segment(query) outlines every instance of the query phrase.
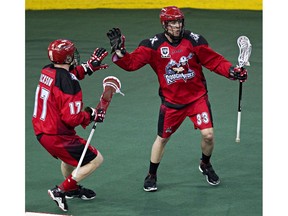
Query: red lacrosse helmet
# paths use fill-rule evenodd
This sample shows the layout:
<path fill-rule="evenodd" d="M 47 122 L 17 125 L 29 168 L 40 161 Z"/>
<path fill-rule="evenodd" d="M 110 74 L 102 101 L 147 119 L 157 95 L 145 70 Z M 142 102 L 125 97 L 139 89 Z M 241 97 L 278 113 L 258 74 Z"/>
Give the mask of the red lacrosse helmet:
<path fill-rule="evenodd" d="M 166 33 L 173 41 L 177 42 L 183 37 L 184 29 L 184 15 L 183 13 L 178 7 L 174 6 L 163 7 L 160 13 L 160 21 L 162 26 L 165 31 L 165 35 Z M 179 36 L 175 36 L 168 31 L 168 23 L 172 21 L 179 21 L 182 23 L 182 27 L 180 31 L 181 31 Z"/>
<path fill-rule="evenodd" d="M 179 20 L 183 20 L 184 23 L 184 15 L 183 13 L 178 7 L 174 6 L 163 7 L 160 13 L 160 20 L 162 25 L 165 26 L 166 22 L 171 21 Z"/>
<path fill-rule="evenodd" d="M 51 62 L 55 63 L 56 64 L 70 64 L 73 62 L 74 58 L 74 53 L 76 49 L 77 48 L 73 45 L 75 44 L 69 40 L 63 39 L 57 39 L 49 44 L 48 49 L 48 56 Z"/>

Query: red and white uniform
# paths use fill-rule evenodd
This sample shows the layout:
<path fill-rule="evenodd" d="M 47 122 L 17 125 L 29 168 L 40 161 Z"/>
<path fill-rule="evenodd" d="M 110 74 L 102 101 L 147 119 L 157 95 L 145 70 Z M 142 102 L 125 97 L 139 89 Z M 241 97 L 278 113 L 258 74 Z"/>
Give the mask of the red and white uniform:
<path fill-rule="evenodd" d="M 113 62 L 125 70 L 130 71 L 135 71 L 147 64 L 151 66 L 155 72 L 158 78 L 160 86 L 159 93 L 167 102 L 174 104 L 188 104 L 198 99 L 207 93 L 206 82 L 202 69 L 203 66 L 210 70 L 229 78 L 229 68 L 233 65 L 221 55 L 210 48 L 206 40 L 202 36 L 186 30 L 180 43 L 176 45 L 170 43 L 163 33 L 155 35 L 153 38 L 143 40 L 138 47 L 131 53 L 126 53 L 123 58 L 119 59 L 115 54 L 113 57 Z M 190 70 L 180 66 L 180 62 L 181 57 L 187 57 Z M 169 66 L 171 62 L 178 64 L 178 71 L 174 65 Z"/>
<path fill-rule="evenodd" d="M 229 68 L 233 65 L 221 55 L 210 48 L 205 38 L 199 35 L 185 29 L 183 37 L 178 44 L 173 44 L 169 42 L 164 33 L 160 33 L 149 39 L 143 40 L 133 52 L 125 54 L 123 58 L 119 58 L 115 53 L 112 58 L 112 59 L 115 64 L 127 71 L 134 71 L 148 64 L 152 67 L 158 78 L 159 84 L 159 95 L 162 99 L 162 103 L 168 107 L 179 109 L 192 104 L 205 96 L 208 103 L 206 80 L 201 67 L 203 66 L 212 71 L 225 77 L 229 78 Z M 168 124 L 166 129 L 162 128 L 162 132 L 159 132 L 161 127 L 167 123 L 167 120 L 164 115 L 163 119 L 159 119 L 158 128 L 158 133 L 163 137 L 170 135 L 162 135 L 167 130 L 172 134 L 182 122 L 178 122 L 177 125 Z M 194 123 L 195 127 L 202 128 L 212 127 L 212 116 L 209 124 L 197 126 L 196 123 L 196 118 L 192 119 L 192 117 L 198 114 L 189 112 L 184 115 L 189 116 Z M 203 112 L 211 112 L 208 104 Z M 161 107 L 159 111 L 163 110 Z"/>
<path fill-rule="evenodd" d="M 82 111 L 83 106 L 82 95 L 82 91 L 78 79 L 83 79 L 85 75 L 81 66 L 78 66 L 70 72 L 62 68 L 56 68 L 51 64 L 46 66 L 42 69 L 38 85 L 36 89 L 34 109 L 32 121 L 35 134 L 42 145 L 49 153 L 55 157 L 60 159 L 69 164 L 76 166 L 84 148 L 86 142 L 87 141 L 76 135 L 75 127 L 80 125 L 84 128 L 90 124 L 90 115 L 88 112 Z M 90 160 L 89 158 L 84 164 L 97 156 L 97 151 L 94 147 L 89 147 Z"/>
<path fill-rule="evenodd" d="M 76 126 L 81 125 L 85 128 L 90 122 L 90 117 L 89 113 L 82 111 L 83 106 L 82 97 L 82 91 L 77 77 L 73 73 L 61 68 L 55 68 L 52 63 L 51 65 L 46 66 L 42 69 L 35 96 L 35 104 L 32 122 L 34 127 L 35 135 L 43 133 L 51 135 L 73 135 L 76 133 L 74 129 Z"/>

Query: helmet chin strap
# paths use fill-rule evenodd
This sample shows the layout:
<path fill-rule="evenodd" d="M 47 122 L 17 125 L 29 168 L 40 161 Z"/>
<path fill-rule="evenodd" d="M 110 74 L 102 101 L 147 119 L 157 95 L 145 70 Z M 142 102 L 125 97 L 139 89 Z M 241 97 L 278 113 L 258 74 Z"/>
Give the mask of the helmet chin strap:
<path fill-rule="evenodd" d="M 169 30 L 165 29 L 164 33 L 169 36 L 173 43 L 177 43 L 178 42 L 182 39 L 184 31 L 184 28 L 182 28 L 182 29 L 179 36 L 175 36 L 169 32 L 167 31 Z"/>

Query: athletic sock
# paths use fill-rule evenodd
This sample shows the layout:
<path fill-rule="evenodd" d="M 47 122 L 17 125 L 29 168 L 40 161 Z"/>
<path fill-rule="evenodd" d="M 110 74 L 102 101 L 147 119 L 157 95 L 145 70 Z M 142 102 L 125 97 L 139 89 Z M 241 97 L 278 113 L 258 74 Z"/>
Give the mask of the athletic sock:
<path fill-rule="evenodd" d="M 211 154 L 210 156 L 206 156 L 203 152 L 202 154 L 202 158 L 201 159 L 203 163 L 208 164 L 210 163 Z"/>
<path fill-rule="evenodd" d="M 158 167 L 160 163 L 154 163 L 150 161 L 150 163 L 149 174 L 154 175 L 156 175 Z"/>
<path fill-rule="evenodd" d="M 62 183 L 59 187 L 62 191 L 69 191 L 78 189 L 80 187 L 76 184 L 78 183 L 72 178 L 72 174 L 68 176 Z"/>

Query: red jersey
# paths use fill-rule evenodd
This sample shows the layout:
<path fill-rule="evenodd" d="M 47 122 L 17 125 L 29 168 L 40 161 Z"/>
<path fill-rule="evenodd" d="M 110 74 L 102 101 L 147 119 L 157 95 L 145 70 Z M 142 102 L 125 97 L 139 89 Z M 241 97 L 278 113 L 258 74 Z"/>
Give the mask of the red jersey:
<path fill-rule="evenodd" d="M 83 70 L 78 66 L 70 72 L 62 68 L 55 68 L 53 64 L 51 64 L 46 66 L 42 69 L 38 85 L 36 89 L 35 98 L 34 110 L 32 119 L 35 135 L 38 135 L 42 133 L 52 135 L 72 135 L 76 134 L 74 128 L 79 125 L 81 125 L 85 128 L 90 122 L 90 114 L 82 110 L 83 106 L 82 95 L 82 91 L 79 83 L 78 78 L 83 79 L 85 75 Z"/>
<path fill-rule="evenodd" d="M 123 58 L 119 58 L 115 53 L 112 58 L 113 62 L 126 71 L 134 71 L 148 64 L 152 67 L 158 78 L 159 84 L 159 94 L 163 101 L 171 104 L 180 105 L 188 104 L 198 99 L 207 93 L 206 79 L 205 78 L 202 70 L 202 66 L 210 70 L 228 78 L 229 76 L 229 68 L 233 65 L 221 55 L 210 48 L 205 38 L 200 35 L 190 32 L 192 31 L 185 30 L 182 40 L 178 44 L 173 44 L 169 42 L 164 33 L 160 33 L 149 39 L 143 40 L 133 52 L 125 54 Z"/>

